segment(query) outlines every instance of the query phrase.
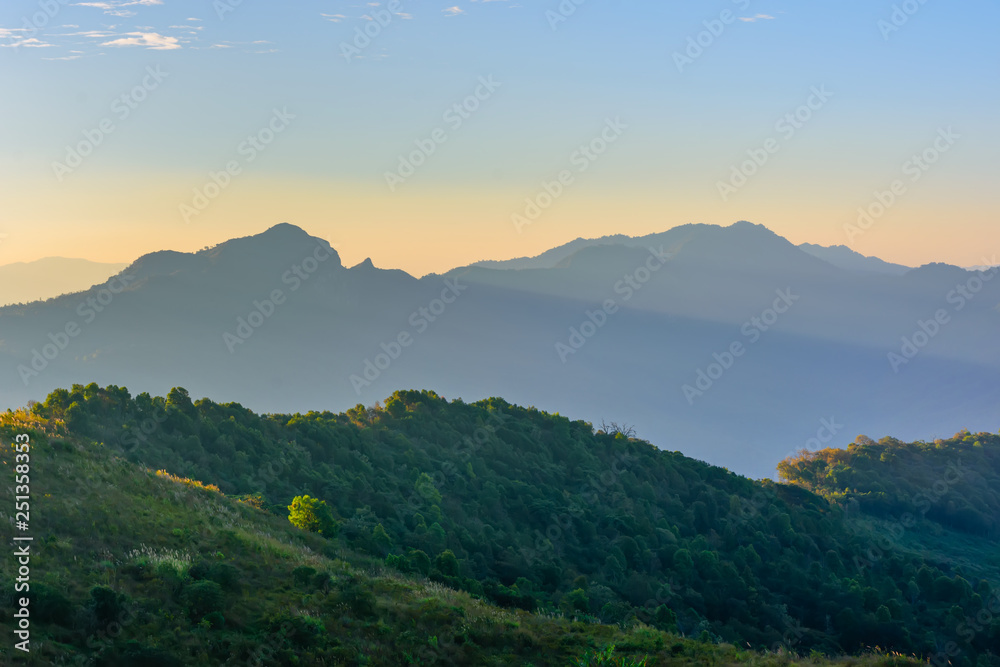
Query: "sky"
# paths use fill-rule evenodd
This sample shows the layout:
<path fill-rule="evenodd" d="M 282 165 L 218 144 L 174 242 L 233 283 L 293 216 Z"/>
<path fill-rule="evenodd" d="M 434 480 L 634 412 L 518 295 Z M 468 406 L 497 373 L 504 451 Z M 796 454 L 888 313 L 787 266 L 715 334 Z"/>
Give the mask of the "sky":
<path fill-rule="evenodd" d="M 905 0 L 642 2 L 582 0 L 397 0 L 387 2 L 209 0 L 6 0 L 0 11 L 0 265 L 58 255 L 121 263 L 160 249 L 193 251 L 289 221 L 331 242 L 348 266 L 366 259 L 419 276 L 480 260 L 534 255 L 578 237 L 646 234 L 689 223 L 729 224 L 744 219 L 765 225 L 795 243 L 843 244 L 865 254 L 913 266 L 935 261 L 978 266 L 1000 253 L 997 114 L 1000 43 L 995 37 L 1000 7 L 988 0 Z"/>

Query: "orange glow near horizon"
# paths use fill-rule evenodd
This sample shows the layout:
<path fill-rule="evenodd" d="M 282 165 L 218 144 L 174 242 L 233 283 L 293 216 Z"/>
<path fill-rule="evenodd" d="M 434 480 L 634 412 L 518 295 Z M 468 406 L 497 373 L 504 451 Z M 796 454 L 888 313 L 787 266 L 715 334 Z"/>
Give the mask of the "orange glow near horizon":
<path fill-rule="evenodd" d="M 1000 231 L 983 210 L 956 211 L 951 202 L 919 201 L 901 203 L 861 234 L 850 240 L 843 226 L 856 221 L 856 212 L 823 200 L 771 202 L 751 198 L 725 204 L 693 194 L 686 197 L 636 190 L 588 192 L 582 187 L 563 196 L 519 233 L 510 219 L 535 192 L 512 188 L 412 188 L 392 194 L 379 187 L 262 177 L 239 179 L 187 224 L 177 208 L 191 192 L 192 183 L 166 174 L 158 179 L 115 178 L 113 193 L 107 190 L 108 179 L 81 179 L 62 188 L 58 199 L 11 187 L 0 198 L 7 219 L 0 232 L 0 265 L 54 256 L 79 257 L 102 262 L 128 263 L 144 254 L 159 250 L 195 251 L 234 238 L 258 233 L 286 221 L 330 242 L 349 267 L 371 257 L 377 267 L 401 269 L 416 276 L 442 272 L 483 259 L 504 259 L 535 255 L 579 237 L 596 237 L 613 234 L 643 235 L 690 223 L 729 225 L 743 218 L 761 224 L 796 244 L 847 245 L 861 253 L 912 266 L 938 261 L 964 266 L 993 263 L 1000 252 Z M 950 228 L 944 221 L 962 219 L 961 228 Z"/>

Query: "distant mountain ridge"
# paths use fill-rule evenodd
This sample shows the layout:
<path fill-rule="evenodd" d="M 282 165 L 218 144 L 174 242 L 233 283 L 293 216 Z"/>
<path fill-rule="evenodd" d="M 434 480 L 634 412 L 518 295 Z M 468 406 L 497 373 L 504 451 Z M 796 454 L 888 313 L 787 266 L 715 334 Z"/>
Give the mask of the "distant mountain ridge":
<path fill-rule="evenodd" d="M 806 252 L 843 269 L 857 271 L 868 271 L 893 275 L 901 275 L 909 271 L 912 267 L 887 262 L 876 257 L 863 255 L 843 245 L 830 246 L 826 247 L 808 243 L 804 243 L 797 246 Z"/>
<path fill-rule="evenodd" d="M 88 260 L 57 257 L 50 257 L 30 262 L 19 262 L 0 266 L 0 307 L 11 304 L 24 303 L 53 298 L 62 294 L 82 291 L 114 275 L 127 265 L 123 264 L 92 262 Z"/>
<path fill-rule="evenodd" d="M 524 257 L 507 260 L 485 260 L 474 263 L 470 266 L 495 269 L 514 270 L 548 268 L 555 268 L 570 257 L 586 248 L 617 245 L 631 247 L 639 247 L 673 237 L 670 232 L 685 230 L 691 231 L 716 227 L 715 225 L 699 225 L 693 224 L 675 228 L 667 232 L 635 237 L 619 234 L 590 239 L 579 238 L 533 257 Z M 825 246 L 807 243 L 797 246 L 803 251 L 843 270 L 883 273 L 893 275 L 902 275 L 912 267 L 886 262 L 876 257 L 867 257 L 843 245 Z M 750 225 L 755 224 L 742 220 L 733 226 Z"/>
<path fill-rule="evenodd" d="M 129 281 L 40 303 L 0 308 L 0 407 L 17 407 L 58 387 L 89 380 L 160 394 L 177 385 L 262 411 L 340 409 L 377 402 L 401 387 L 431 388 L 470 400 L 499 395 L 583 420 L 613 419 L 637 425 L 640 434 L 674 450 L 750 475 L 771 476 L 777 461 L 814 439 L 823 419 L 842 425 L 826 444 L 848 443 L 859 433 L 914 438 L 966 428 L 993 431 L 1000 422 L 1000 350 L 996 344 L 1000 320 L 1000 280 L 986 280 L 957 267 L 931 264 L 899 275 L 842 269 L 807 252 L 760 225 L 744 222 L 729 226 L 687 225 L 624 243 L 570 244 L 527 270 L 513 271 L 474 265 L 418 279 L 402 271 L 379 269 L 367 261 L 347 269 L 330 244 L 288 224 L 195 253 L 159 252 L 140 258 L 121 273 Z"/>

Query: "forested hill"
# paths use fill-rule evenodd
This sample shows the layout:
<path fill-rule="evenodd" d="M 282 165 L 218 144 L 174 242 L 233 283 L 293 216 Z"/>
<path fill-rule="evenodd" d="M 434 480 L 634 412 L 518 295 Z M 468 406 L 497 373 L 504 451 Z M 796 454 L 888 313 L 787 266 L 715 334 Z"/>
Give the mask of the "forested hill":
<path fill-rule="evenodd" d="M 924 516 L 948 529 L 996 538 L 1000 536 L 1000 436 L 983 433 L 973 434 L 966 431 L 947 441 L 905 443 L 887 436 L 877 443 L 862 435 L 846 449 L 829 449 L 816 452 L 806 452 L 782 462 L 778 468 L 781 479 L 800 485 L 828 498 L 856 502 L 864 511 L 877 516 Z"/>
<path fill-rule="evenodd" d="M 191 400 L 182 388 L 161 399 L 94 384 L 55 392 L 32 410 L 38 419 L 64 423 L 73 437 L 104 444 L 132 461 L 211 484 L 284 517 L 291 498 L 305 493 L 328 502 L 337 516 L 341 541 L 405 572 L 420 574 L 505 607 L 564 613 L 585 621 L 627 625 L 641 623 L 709 641 L 772 649 L 777 643 L 797 652 L 856 653 L 874 645 L 962 667 L 1000 666 L 994 654 L 1000 635 L 997 582 L 988 580 L 996 563 L 961 563 L 921 546 L 920 536 L 941 537 L 941 515 L 916 513 L 906 527 L 911 541 L 885 546 L 873 521 L 884 521 L 897 507 L 882 504 L 882 518 L 857 513 L 843 495 L 819 486 L 819 474 L 802 473 L 820 494 L 798 485 L 750 480 L 635 439 L 494 398 L 472 404 L 446 400 L 432 392 L 400 391 L 375 408 L 359 406 L 342 414 L 257 415 L 237 405 Z M 832 477 L 864 495 L 866 488 L 898 498 L 926 481 L 925 473 L 940 462 L 936 453 L 922 465 L 918 446 L 907 465 L 892 464 L 892 451 L 910 451 L 897 444 L 884 459 L 859 446 Z M 952 482 L 942 508 L 987 507 L 980 495 L 997 486 L 965 476 Z M 967 525 L 976 549 L 996 553 L 995 534 L 978 524 Z M 981 434 L 968 447 L 996 461 L 998 438 Z M 789 477 L 806 468 L 804 459 L 781 468 Z M 965 447 L 965 434 L 941 447 Z M 919 472 L 909 483 L 898 476 Z"/>

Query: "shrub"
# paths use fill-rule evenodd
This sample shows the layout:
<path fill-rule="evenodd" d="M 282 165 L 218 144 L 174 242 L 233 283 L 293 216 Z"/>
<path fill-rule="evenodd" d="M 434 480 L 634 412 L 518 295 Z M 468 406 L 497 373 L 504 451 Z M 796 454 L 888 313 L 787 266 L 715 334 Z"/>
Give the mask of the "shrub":
<path fill-rule="evenodd" d="M 329 589 L 332 579 L 330 574 L 326 572 L 318 572 L 313 579 L 313 585 L 315 589 L 325 591 Z"/>
<path fill-rule="evenodd" d="M 299 649 L 310 647 L 321 643 L 326 634 L 325 626 L 319 619 L 306 615 L 292 615 L 285 613 L 279 613 L 270 616 L 266 619 L 264 624 L 268 634 L 285 636 L 291 645 Z"/>
<path fill-rule="evenodd" d="M 648 659 L 645 655 L 642 659 L 637 659 L 621 656 L 615 656 L 615 645 L 611 644 L 602 651 L 589 651 L 572 663 L 572 667 L 596 667 L 600 666 L 617 667 L 645 667 Z"/>
<path fill-rule="evenodd" d="M 212 611 L 205 615 L 202 622 L 207 622 L 212 629 L 220 629 L 224 627 L 225 623 L 224 617 L 220 611 Z"/>
<path fill-rule="evenodd" d="M 239 591 L 241 587 L 241 574 L 239 569 L 229 563 L 215 563 L 210 567 L 207 578 L 217 583 L 226 591 Z"/>
<path fill-rule="evenodd" d="M 128 598 L 123 594 L 119 594 L 109 588 L 102 586 L 95 586 L 91 591 L 90 608 L 98 625 L 107 625 L 118 620 L 124 610 Z"/>
<path fill-rule="evenodd" d="M 73 608 L 72 603 L 58 591 L 40 583 L 32 583 L 28 596 L 31 600 L 32 618 L 43 623 L 54 623 L 65 627 L 72 626 Z"/>
<path fill-rule="evenodd" d="M 202 580 L 187 586 L 183 593 L 183 601 L 191 620 L 196 621 L 201 619 L 211 612 L 222 611 L 224 604 L 224 595 L 221 587 L 218 583 L 208 580 Z"/>
<path fill-rule="evenodd" d="M 364 619 L 371 618 L 377 615 L 377 606 L 375 597 L 371 591 L 363 587 L 357 581 L 353 581 L 346 584 L 339 596 L 340 602 L 346 604 L 353 613 L 360 618 Z"/>
<path fill-rule="evenodd" d="M 670 608 L 665 605 L 661 605 L 655 610 L 654 619 L 654 626 L 662 630 L 669 631 L 676 631 L 676 625 L 677 617 L 675 612 Z"/>
<path fill-rule="evenodd" d="M 110 647 L 97 656 L 94 663 L 97 667 L 181 667 L 182 663 L 175 658 L 159 649 L 144 646 L 134 640 L 126 643 L 123 648 Z"/>
<path fill-rule="evenodd" d="M 296 584 L 303 587 L 308 585 L 315 575 L 317 571 L 313 568 L 308 566 L 298 566 L 292 572 L 292 577 Z"/>

